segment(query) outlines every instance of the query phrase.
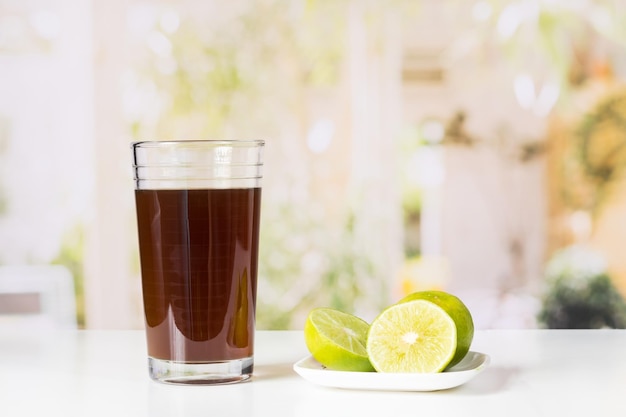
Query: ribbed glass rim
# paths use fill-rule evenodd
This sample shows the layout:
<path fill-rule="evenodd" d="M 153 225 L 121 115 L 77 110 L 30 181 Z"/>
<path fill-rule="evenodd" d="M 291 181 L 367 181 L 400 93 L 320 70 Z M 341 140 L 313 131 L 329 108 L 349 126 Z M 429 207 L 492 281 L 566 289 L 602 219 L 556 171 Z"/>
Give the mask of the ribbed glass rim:
<path fill-rule="evenodd" d="M 131 145 L 134 149 L 135 147 L 148 148 L 153 148 L 175 146 L 185 145 L 196 146 L 208 145 L 240 147 L 261 146 L 265 144 L 265 140 L 261 139 L 225 140 L 226 139 L 206 140 L 200 140 L 197 139 L 193 140 L 164 140 L 160 141 L 156 140 L 149 140 L 132 142 Z"/>

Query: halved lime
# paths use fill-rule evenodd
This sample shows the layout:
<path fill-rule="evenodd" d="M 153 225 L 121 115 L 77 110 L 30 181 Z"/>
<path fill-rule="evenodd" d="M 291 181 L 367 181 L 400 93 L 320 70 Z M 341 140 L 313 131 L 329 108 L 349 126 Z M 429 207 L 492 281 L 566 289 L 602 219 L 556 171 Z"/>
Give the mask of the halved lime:
<path fill-rule="evenodd" d="M 458 363 L 465 357 L 469 350 L 474 337 L 474 325 L 471 313 L 464 303 L 456 296 L 446 292 L 440 291 L 420 291 L 409 295 L 402 299 L 399 303 L 420 299 L 431 301 L 445 310 L 455 323 L 457 334 L 457 347 L 454 357 L 448 366 L 449 367 L 453 366 Z"/>
<path fill-rule="evenodd" d="M 430 301 L 422 300 L 416 300 L 393 305 L 382 312 L 370 325 L 367 342 L 367 350 L 370 362 L 377 371 L 382 372 L 407 373 L 429 373 L 440 372 L 446 368 L 453 358 L 456 350 L 457 342 L 455 323 L 445 310 Z"/>
<path fill-rule="evenodd" d="M 321 364 L 329 369 L 345 371 L 375 371 L 368 359 L 366 345 L 369 324 L 356 316 L 333 309 L 327 308 L 318 308 L 311 311 L 307 318 L 304 329 L 305 342 L 313 357 Z"/>

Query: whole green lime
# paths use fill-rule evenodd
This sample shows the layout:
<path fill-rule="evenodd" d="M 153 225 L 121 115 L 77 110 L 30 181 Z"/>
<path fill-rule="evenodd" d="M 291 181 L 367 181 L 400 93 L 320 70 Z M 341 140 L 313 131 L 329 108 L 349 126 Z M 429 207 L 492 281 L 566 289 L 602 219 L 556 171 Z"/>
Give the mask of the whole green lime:
<path fill-rule="evenodd" d="M 456 351 L 453 358 L 450 362 L 447 367 L 451 367 L 458 363 L 465 357 L 469 350 L 474 336 L 474 325 L 472 316 L 466 305 L 456 296 L 443 291 L 421 291 L 410 294 L 399 301 L 398 304 L 415 300 L 427 300 L 441 307 L 452 319 L 456 325 L 457 341 Z"/>

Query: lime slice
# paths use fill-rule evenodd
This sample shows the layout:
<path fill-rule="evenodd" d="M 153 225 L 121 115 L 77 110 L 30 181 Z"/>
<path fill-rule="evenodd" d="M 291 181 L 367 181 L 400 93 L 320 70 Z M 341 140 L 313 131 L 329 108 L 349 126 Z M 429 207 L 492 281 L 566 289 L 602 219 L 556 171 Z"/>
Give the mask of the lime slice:
<path fill-rule="evenodd" d="M 329 369 L 345 371 L 374 371 L 367 357 L 366 342 L 369 328 L 369 324 L 358 317 L 336 310 L 328 308 L 317 308 L 310 312 L 305 323 L 304 334 L 307 347 L 317 361 Z"/>
<path fill-rule="evenodd" d="M 367 342 L 367 350 L 371 364 L 378 372 L 411 373 L 430 373 L 439 372 L 446 368 L 454 356 L 457 344 L 455 323 L 449 315 L 440 307 L 430 301 L 422 300 L 416 300 L 393 305 L 382 312 L 371 324 Z"/>
<path fill-rule="evenodd" d="M 465 357 L 469 350 L 474 336 L 474 326 L 472 317 L 470 311 L 460 299 L 452 294 L 441 291 L 422 291 L 411 294 L 400 300 L 400 303 L 420 299 L 431 301 L 445 310 L 455 323 L 457 334 L 457 348 L 454 356 L 448 367 L 453 366 L 461 361 Z"/>

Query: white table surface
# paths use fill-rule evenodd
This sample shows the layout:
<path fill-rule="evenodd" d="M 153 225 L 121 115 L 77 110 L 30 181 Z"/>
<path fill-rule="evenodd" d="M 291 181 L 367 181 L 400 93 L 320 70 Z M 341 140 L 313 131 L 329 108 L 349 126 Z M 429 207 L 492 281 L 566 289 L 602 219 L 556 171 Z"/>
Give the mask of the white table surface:
<path fill-rule="evenodd" d="M 507 330 L 477 331 L 471 350 L 489 354 L 492 362 L 485 371 L 463 386 L 449 390 L 433 392 L 387 392 L 344 390 L 317 386 L 303 379 L 292 370 L 293 363 L 307 355 L 301 331 L 257 332 L 255 375 L 251 382 L 224 386 L 178 386 L 155 383 L 147 375 L 145 342 L 142 331 L 71 331 L 23 333 L 0 326 L 0 416 L 246 416 L 309 416 L 313 417 L 416 416 L 626 416 L 626 330 Z"/>

